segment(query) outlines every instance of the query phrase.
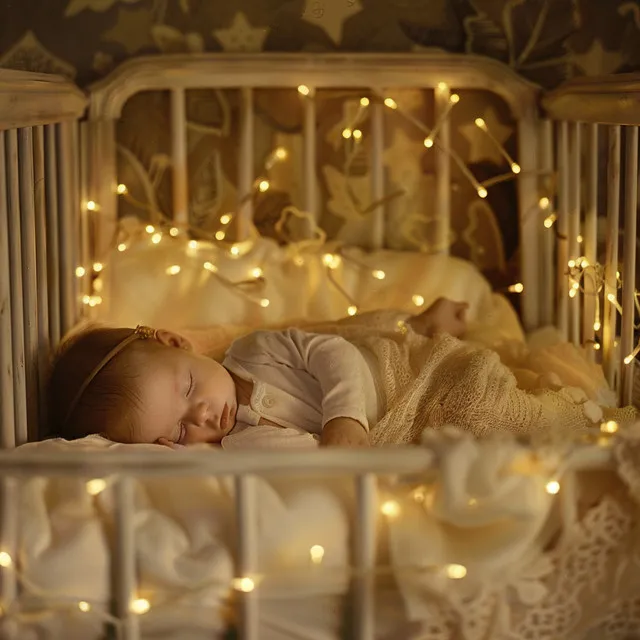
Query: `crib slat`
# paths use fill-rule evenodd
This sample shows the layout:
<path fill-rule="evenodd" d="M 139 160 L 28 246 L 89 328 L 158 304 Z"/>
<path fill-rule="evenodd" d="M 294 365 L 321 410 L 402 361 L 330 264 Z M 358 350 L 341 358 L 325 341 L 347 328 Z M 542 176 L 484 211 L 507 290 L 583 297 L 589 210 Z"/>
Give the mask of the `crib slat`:
<path fill-rule="evenodd" d="M 554 285 L 554 232 L 553 228 L 542 231 L 541 254 L 540 258 L 542 262 L 540 270 L 542 279 L 540 295 L 541 313 L 541 320 L 544 325 L 553 325 L 554 315 L 553 295 Z M 543 173 L 543 178 L 546 182 L 553 173 L 553 131 L 552 122 L 546 118 L 540 121 L 540 168 Z M 548 193 L 550 204 L 548 210 L 541 210 L 541 215 L 545 217 L 556 209 L 553 198 Z"/>
<path fill-rule="evenodd" d="M 91 295 L 91 283 L 92 273 L 90 269 L 92 264 L 90 242 L 90 222 L 89 211 L 80 203 L 86 203 L 89 199 L 89 153 L 88 122 L 80 122 L 79 127 L 79 148 L 78 152 L 80 189 L 79 198 L 80 232 L 79 263 L 86 269 L 86 273 L 80 280 L 80 303 L 82 295 Z M 81 304 L 81 315 L 87 315 L 88 306 Z"/>
<path fill-rule="evenodd" d="M 254 115 L 253 90 L 248 87 L 242 87 L 241 93 L 240 137 L 239 150 L 238 181 L 238 195 L 239 201 L 238 205 L 237 230 L 238 240 L 242 241 L 248 238 L 253 215 L 253 202 L 254 180 L 253 162 L 254 154 Z"/>
<path fill-rule="evenodd" d="M 58 172 L 58 186 L 59 206 L 58 210 L 60 253 L 60 288 L 61 310 L 61 331 L 63 335 L 69 331 L 75 323 L 76 307 L 76 300 L 74 300 L 75 282 L 74 238 L 73 225 L 73 159 L 71 130 L 68 123 L 57 124 Z"/>
<path fill-rule="evenodd" d="M 173 212 L 175 222 L 179 225 L 188 225 L 188 181 L 186 103 L 186 94 L 184 89 L 176 88 L 171 90 L 171 129 L 173 170 L 172 174 L 173 180 Z"/>
<path fill-rule="evenodd" d="M 3 475 L 0 479 L 0 503 L 2 516 L 0 520 L 0 549 L 9 554 L 15 563 L 18 558 L 18 539 L 19 527 L 18 514 L 19 510 L 18 499 L 18 486 L 15 478 Z M 0 568 L 0 594 L 3 608 L 9 608 L 18 596 L 19 585 L 14 565 L 7 568 Z M 8 620 L 0 618 L 0 636 L 4 640 L 20 640 L 19 628 L 16 620 Z"/>
<path fill-rule="evenodd" d="M 22 265 L 22 248 L 20 222 L 20 185 L 18 165 L 18 134 L 16 130 L 6 132 L 6 154 L 5 159 L 7 167 L 8 189 L 9 239 L 9 251 L 11 288 L 14 384 L 15 433 L 16 445 L 23 444 L 28 441 L 25 367 L 24 305 L 23 296 Z"/>
<path fill-rule="evenodd" d="M 47 242 L 47 274 L 49 329 L 49 338 L 51 345 L 57 345 L 61 337 L 60 271 L 59 238 L 58 196 L 57 156 L 56 137 L 56 125 L 45 125 L 45 170 L 46 212 L 47 222 L 46 226 Z"/>
<path fill-rule="evenodd" d="M 569 259 L 574 260 L 580 256 L 580 247 L 578 241 L 578 236 L 580 232 L 581 188 L 581 123 L 570 123 L 570 148 L 569 181 L 569 208 L 568 231 L 568 247 Z M 580 345 L 580 292 L 574 297 L 569 299 L 569 319 L 570 339 L 574 345 Z"/>
<path fill-rule="evenodd" d="M 38 339 L 37 278 L 34 183 L 33 130 L 29 128 L 19 129 L 19 165 L 22 255 L 24 319 L 25 327 L 25 373 L 27 397 L 27 413 L 28 437 L 30 441 L 36 440 L 38 435 Z"/>
<path fill-rule="evenodd" d="M 132 613 L 131 606 L 136 597 L 136 566 L 134 494 L 134 480 L 129 476 L 123 475 L 116 481 L 115 490 L 116 505 L 115 510 L 115 525 L 116 529 L 114 579 L 115 615 L 121 622 L 122 633 L 118 637 L 122 640 L 139 640 L 140 636 L 138 617 Z"/>
<path fill-rule="evenodd" d="M 585 177 L 586 189 L 584 236 L 584 255 L 591 266 L 597 262 L 597 203 L 598 191 L 597 187 L 598 177 L 598 124 L 588 124 L 587 129 L 587 143 L 586 148 L 587 154 L 586 173 Z M 589 345 L 594 339 L 595 335 L 594 323 L 596 318 L 596 282 L 592 271 L 587 271 L 583 281 L 584 288 L 583 323 L 583 341 Z M 594 359 L 595 351 L 589 346 L 587 352 L 589 358 Z"/>
<path fill-rule="evenodd" d="M 569 159 L 568 124 L 565 120 L 558 123 L 557 167 L 558 173 L 558 202 L 556 228 L 557 238 L 557 255 L 556 271 L 557 285 L 556 289 L 557 327 L 563 338 L 568 341 L 569 335 L 568 312 L 568 302 L 569 280 L 567 274 L 569 255 L 568 235 L 569 231 L 569 173 L 568 169 Z"/>
<path fill-rule="evenodd" d="M 14 386 L 13 363 L 12 325 L 11 277 L 9 251 L 9 228 L 7 192 L 7 179 L 5 155 L 5 132 L 0 130 L 0 428 L 0 447 L 5 448 L 11 448 L 15 446 L 14 415 Z"/>
<path fill-rule="evenodd" d="M 450 90 L 448 86 L 444 85 L 435 89 L 434 94 L 435 98 L 434 121 L 441 122 L 438 133 L 438 144 L 435 150 L 436 195 L 437 219 L 435 243 L 436 253 L 449 254 L 450 249 L 449 240 L 451 221 L 451 159 L 449 151 L 451 142 L 451 132 L 450 117 L 442 117 L 450 108 Z"/>
<path fill-rule="evenodd" d="M 625 208 L 623 258 L 622 283 L 622 301 L 621 354 L 623 359 L 634 350 L 635 287 L 637 228 L 638 185 L 638 127 L 630 126 L 625 129 Z M 633 379 L 635 364 L 635 357 L 629 364 L 622 363 L 622 374 L 620 400 L 623 405 L 631 404 L 633 387 Z"/>
<path fill-rule="evenodd" d="M 374 577 L 376 546 L 377 495 L 377 480 L 375 474 L 367 473 L 357 477 L 356 491 L 357 501 L 357 518 L 355 523 L 354 550 L 354 563 L 356 574 L 354 582 L 354 638 L 358 640 L 372 640 L 375 636 L 374 590 L 375 582 Z"/>
<path fill-rule="evenodd" d="M 319 220 L 317 205 L 316 157 L 316 110 L 315 91 L 313 87 L 310 87 L 310 93 L 304 101 L 304 166 L 303 170 L 304 182 L 304 204 L 305 210 L 313 216 L 317 224 Z"/>
<path fill-rule="evenodd" d="M 36 238 L 37 312 L 38 316 L 37 325 L 37 337 L 38 357 L 37 361 L 39 400 L 39 413 L 41 424 L 46 424 L 46 376 L 50 349 L 49 334 L 49 322 L 47 284 L 48 279 L 47 266 L 47 252 L 45 184 L 44 131 L 43 126 L 39 126 L 34 129 L 34 138 L 35 216 Z"/>
<path fill-rule="evenodd" d="M 370 104 L 371 114 L 371 175 L 372 203 L 379 202 L 383 199 L 385 190 L 385 175 L 383 154 L 384 150 L 384 105 L 377 100 Z M 371 241 L 372 249 L 380 249 L 384 247 L 385 227 L 385 216 L 386 208 L 385 204 L 381 203 L 371 213 L 371 224 L 372 234 Z"/>
<path fill-rule="evenodd" d="M 238 531 L 238 578 L 249 578 L 255 580 L 258 568 L 258 533 L 257 510 L 256 477 L 247 475 L 237 477 L 235 481 L 236 493 L 236 508 Z M 259 604 L 256 590 L 248 590 L 240 593 L 240 637 L 244 640 L 259 640 Z"/>
<path fill-rule="evenodd" d="M 605 286 L 603 308 L 603 363 L 606 377 L 612 389 L 616 380 L 616 371 L 620 365 L 615 353 L 615 343 L 617 332 L 617 312 L 615 307 L 608 299 L 608 293 L 617 297 L 617 280 L 619 232 L 621 135 L 621 129 L 619 125 L 615 125 L 608 128 L 608 147 L 607 206 L 606 254 L 605 277 Z"/>

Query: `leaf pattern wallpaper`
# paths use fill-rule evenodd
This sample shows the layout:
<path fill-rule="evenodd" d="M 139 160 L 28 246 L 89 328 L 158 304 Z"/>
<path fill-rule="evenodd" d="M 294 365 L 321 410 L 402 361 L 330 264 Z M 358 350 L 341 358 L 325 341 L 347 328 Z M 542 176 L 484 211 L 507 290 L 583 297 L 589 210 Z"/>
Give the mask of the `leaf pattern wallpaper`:
<path fill-rule="evenodd" d="M 85 89 L 130 57 L 176 53 L 288 51 L 309 53 L 335 51 L 418 52 L 432 48 L 483 55 L 502 61 L 524 77 L 548 90 L 575 76 L 640 70 L 640 0 L 0 0 L 0 67 L 63 74 Z M 346 242 L 355 241 L 369 223 L 366 212 L 369 201 L 369 169 L 367 161 L 367 117 L 359 124 L 364 136 L 360 150 L 347 149 L 340 133 L 358 108 L 359 95 L 326 90 L 318 95 L 318 177 L 322 200 L 322 225 L 329 237 Z M 233 209 L 238 196 L 235 185 L 238 96 L 231 92 L 189 92 L 188 123 L 191 223 L 214 231 L 222 213 Z M 134 204 L 123 203 L 121 214 L 153 219 L 159 212 L 170 215 L 171 202 L 168 97 L 160 93 L 134 96 L 127 105 L 118 129 L 119 178 L 132 188 Z M 387 119 L 385 161 L 389 191 L 402 193 L 387 204 L 388 247 L 430 250 L 430 226 L 433 222 L 434 161 L 422 144 L 422 134 L 405 121 Z M 285 147 L 294 158 L 302 150 L 300 96 L 276 90 L 256 92 L 256 175 L 264 174 L 275 188 L 257 197 L 255 222 L 261 233 L 275 236 L 274 225 L 287 205 L 302 202 L 300 166 L 290 159 L 288 167 L 266 162 L 275 147 Z M 453 252 L 473 260 L 485 271 L 506 272 L 517 251 L 515 182 L 502 183 L 491 190 L 489 198 L 479 201 L 472 186 L 454 170 L 452 177 L 454 220 L 451 237 Z M 485 92 L 461 92 L 461 101 L 451 113 L 453 148 L 480 181 L 505 173 L 505 161 L 495 145 L 473 123 L 482 116 L 493 135 L 513 156 L 517 150 L 513 122 L 506 106 Z M 433 125 L 432 98 L 408 89 L 393 96 L 406 110 Z"/>

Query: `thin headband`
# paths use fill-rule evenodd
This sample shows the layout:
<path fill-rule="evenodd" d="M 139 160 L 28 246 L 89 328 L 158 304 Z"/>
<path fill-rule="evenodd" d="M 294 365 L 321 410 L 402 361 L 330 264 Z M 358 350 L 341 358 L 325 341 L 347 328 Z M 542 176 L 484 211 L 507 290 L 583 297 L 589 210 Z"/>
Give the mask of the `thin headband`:
<path fill-rule="evenodd" d="M 64 420 L 63 425 L 68 422 L 83 394 L 91 383 L 110 361 L 136 339 L 156 339 L 156 330 L 148 326 L 138 325 L 134 331 L 114 346 L 90 373 L 84 381 L 70 405 Z"/>

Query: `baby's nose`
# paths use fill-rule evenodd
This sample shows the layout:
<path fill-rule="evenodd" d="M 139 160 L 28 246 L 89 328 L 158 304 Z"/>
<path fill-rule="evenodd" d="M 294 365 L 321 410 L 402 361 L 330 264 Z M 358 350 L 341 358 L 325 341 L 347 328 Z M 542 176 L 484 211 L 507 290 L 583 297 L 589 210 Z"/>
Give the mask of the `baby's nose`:
<path fill-rule="evenodd" d="M 206 425 L 208 417 L 208 406 L 206 402 L 200 402 L 192 408 L 190 418 L 194 425 L 198 426 L 202 426 Z"/>

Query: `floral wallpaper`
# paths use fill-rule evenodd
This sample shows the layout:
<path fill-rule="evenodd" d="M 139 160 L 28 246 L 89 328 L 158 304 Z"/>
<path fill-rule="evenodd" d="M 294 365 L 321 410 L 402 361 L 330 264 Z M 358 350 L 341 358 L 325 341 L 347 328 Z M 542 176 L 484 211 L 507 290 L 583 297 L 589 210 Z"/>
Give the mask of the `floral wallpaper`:
<path fill-rule="evenodd" d="M 640 70 L 640 0 L 226 0 L 17 0 L 0 0 L 0 66 L 63 74 L 85 88 L 128 58 L 145 54 L 235 51 L 420 51 L 429 47 L 486 55 L 504 61 L 518 73 L 548 89 L 574 76 Z M 238 98 L 231 92 L 191 92 L 188 104 L 191 223 L 214 232 L 222 212 L 234 207 Z M 357 109 L 360 96 L 328 91 L 318 96 L 319 181 L 322 199 L 322 225 L 330 236 L 348 243 L 370 223 L 363 214 L 369 204 L 370 178 L 366 159 L 367 117 L 362 118 L 363 145 L 351 154 L 340 132 Z M 170 211 L 168 100 L 160 93 L 132 98 L 119 125 L 119 178 L 130 185 L 131 199 L 122 202 L 122 215 L 134 214 L 153 219 L 154 213 Z M 402 118 L 388 120 L 385 159 L 389 191 L 402 187 L 402 195 L 388 204 L 389 247 L 427 249 L 434 187 L 433 160 L 422 143 L 424 134 Z M 456 216 L 451 238 L 454 252 L 474 260 L 486 271 L 506 272 L 517 251 L 515 181 L 501 182 L 481 201 L 470 183 L 453 167 L 452 200 Z M 276 221 L 286 205 L 300 201 L 301 176 L 295 164 L 264 166 L 273 148 L 301 149 L 302 112 L 298 96 L 267 91 L 257 97 L 256 174 L 264 173 L 274 187 L 256 198 L 256 225 L 263 234 L 273 235 Z M 480 182 L 505 172 L 504 154 L 473 122 L 480 115 L 507 153 L 515 155 L 516 143 L 511 115 L 502 103 L 482 92 L 461 93 L 461 103 L 451 112 L 453 148 Z M 410 112 L 433 123 L 432 99 L 409 89 L 393 96 Z M 350 153 L 348 172 L 344 157 Z"/>

